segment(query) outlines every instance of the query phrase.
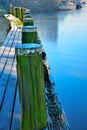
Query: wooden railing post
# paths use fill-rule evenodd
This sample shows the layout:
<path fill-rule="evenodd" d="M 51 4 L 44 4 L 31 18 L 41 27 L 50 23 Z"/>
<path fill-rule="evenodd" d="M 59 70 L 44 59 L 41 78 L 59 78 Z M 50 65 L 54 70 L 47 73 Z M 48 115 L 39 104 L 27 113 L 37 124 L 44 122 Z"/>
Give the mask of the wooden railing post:
<path fill-rule="evenodd" d="M 22 113 L 21 120 L 21 130 L 39 130 L 43 129 L 46 125 L 47 116 L 46 115 L 46 107 L 45 103 L 44 88 L 44 81 L 42 65 L 42 55 L 41 57 L 42 46 L 39 44 L 21 44 L 16 47 L 16 55 L 17 65 L 18 83 L 19 94 L 20 100 Z"/>
<path fill-rule="evenodd" d="M 22 29 L 22 43 L 37 43 L 37 39 L 38 41 L 37 36 L 37 27 L 35 26 L 23 26 Z"/>

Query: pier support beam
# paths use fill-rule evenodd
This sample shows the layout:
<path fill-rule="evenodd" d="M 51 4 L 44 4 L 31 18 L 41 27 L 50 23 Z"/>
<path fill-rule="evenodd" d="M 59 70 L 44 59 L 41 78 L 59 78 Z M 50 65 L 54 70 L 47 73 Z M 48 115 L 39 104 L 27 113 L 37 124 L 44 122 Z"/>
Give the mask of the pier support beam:
<path fill-rule="evenodd" d="M 46 107 L 45 103 L 44 88 L 44 81 L 42 65 L 42 59 L 41 55 L 42 47 L 40 44 L 21 44 L 16 47 L 16 54 L 17 66 L 18 82 L 19 94 L 22 112 L 21 123 L 21 130 L 39 130 L 43 129 L 46 125 L 47 116 L 46 115 Z"/>

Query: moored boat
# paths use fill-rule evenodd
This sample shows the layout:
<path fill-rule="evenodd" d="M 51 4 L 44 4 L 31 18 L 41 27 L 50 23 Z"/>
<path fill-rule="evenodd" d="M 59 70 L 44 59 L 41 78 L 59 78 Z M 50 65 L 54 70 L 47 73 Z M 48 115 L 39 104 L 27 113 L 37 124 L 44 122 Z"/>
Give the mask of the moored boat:
<path fill-rule="evenodd" d="M 76 5 L 74 3 L 65 1 L 63 1 L 59 3 L 58 6 L 58 10 L 69 10 L 76 9 Z"/>

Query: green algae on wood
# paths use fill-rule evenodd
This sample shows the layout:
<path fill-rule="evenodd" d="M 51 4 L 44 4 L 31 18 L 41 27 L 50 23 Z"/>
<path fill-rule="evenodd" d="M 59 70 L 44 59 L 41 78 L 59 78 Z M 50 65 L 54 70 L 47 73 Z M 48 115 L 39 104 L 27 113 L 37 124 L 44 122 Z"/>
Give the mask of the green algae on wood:
<path fill-rule="evenodd" d="M 19 18 L 22 22 L 23 20 L 23 8 L 20 7 L 18 8 L 19 12 Z"/>
<path fill-rule="evenodd" d="M 13 7 L 13 16 L 17 17 L 16 16 L 16 9 L 17 8 Z"/>
<path fill-rule="evenodd" d="M 25 12 L 25 8 L 21 8 L 21 20 L 23 23 L 23 20 Z"/>
<path fill-rule="evenodd" d="M 34 26 L 34 23 L 33 18 L 24 18 L 23 21 L 23 25 L 26 26 Z"/>
<path fill-rule="evenodd" d="M 35 26 L 23 26 L 22 29 L 22 43 L 37 43 L 38 39 L 37 38 L 37 27 Z"/>
<path fill-rule="evenodd" d="M 19 94 L 22 112 L 21 125 L 21 130 L 39 130 L 43 129 L 46 125 L 47 116 L 46 115 L 46 107 L 45 103 L 44 88 L 44 79 L 43 75 L 42 62 L 41 49 L 42 49 L 40 44 L 21 44 L 16 47 L 16 52 L 17 68 L 18 80 L 18 84 Z"/>

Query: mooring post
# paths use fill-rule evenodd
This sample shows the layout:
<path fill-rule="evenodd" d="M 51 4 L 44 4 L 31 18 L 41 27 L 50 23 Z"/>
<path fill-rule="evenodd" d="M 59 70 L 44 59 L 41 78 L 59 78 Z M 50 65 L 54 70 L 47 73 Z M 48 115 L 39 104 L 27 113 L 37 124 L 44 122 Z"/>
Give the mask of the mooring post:
<path fill-rule="evenodd" d="M 33 18 L 24 18 L 23 21 L 23 25 L 26 26 L 34 26 L 34 23 Z"/>
<path fill-rule="evenodd" d="M 32 18 L 31 13 L 26 13 L 28 14 L 24 14 L 24 18 Z"/>
<path fill-rule="evenodd" d="M 23 19 L 25 12 L 24 14 L 24 9 L 21 7 L 19 7 L 19 18 L 22 22 L 23 20 Z"/>
<path fill-rule="evenodd" d="M 30 13 L 30 9 L 25 9 L 25 13 Z"/>
<path fill-rule="evenodd" d="M 18 18 L 19 18 L 19 12 L 18 7 L 15 7 L 15 17 Z"/>
<path fill-rule="evenodd" d="M 26 9 L 24 14 L 24 18 L 32 18 L 31 14 L 29 9 Z"/>
<path fill-rule="evenodd" d="M 16 54 L 17 66 L 18 84 L 19 93 L 21 108 L 21 130 L 39 130 L 43 129 L 46 125 L 47 120 L 46 109 L 45 99 L 44 90 L 44 81 L 42 65 L 42 55 L 41 57 L 42 52 L 42 48 L 41 44 L 36 44 L 36 43 L 34 44 L 21 44 L 17 46 L 15 50 Z"/>
<path fill-rule="evenodd" d="M 37 43 L 38 39 L 37 38 L 37 27 L 35 26 L 23 26 L 22 29 L 22 43 Z"/>
<path fill-rule="evenodd" d="M 25 11 L 24 8 L 21 8 L 21 20 L 23 23 L 23 19 Z"/>
<path fill-rule="evenodd" d="M 11 3 L 10 6 L 10 14 L 13 14 L 13 7 Z"/>
<path fill-rule="evenodd" d="M 15 16 L 15 7 L 13 5 L 13 16 Z"/>

